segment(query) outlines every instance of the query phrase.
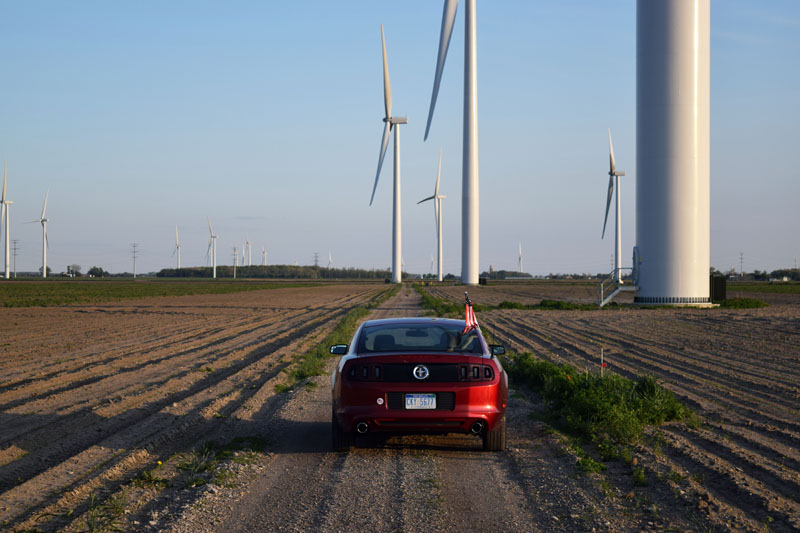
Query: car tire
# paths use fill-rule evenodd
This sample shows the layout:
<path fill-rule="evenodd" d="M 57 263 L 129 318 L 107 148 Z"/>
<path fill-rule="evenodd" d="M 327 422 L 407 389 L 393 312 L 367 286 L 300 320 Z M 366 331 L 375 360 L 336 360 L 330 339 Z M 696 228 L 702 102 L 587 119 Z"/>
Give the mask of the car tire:
<path fill-rule="evenodd" d="M 333 451 L 348 451 L 353 443 L 353 433 L 344 430 L 338 420 L 332 407 L 331 424 L 331 439 Z"/>
<path fill-rule="evenodd" d="M 483 437 L 483 451 L 504 451 L 506 447 L 506 420 L 504 415 L 496 425 L 493 430 L 484 432 Z"/>

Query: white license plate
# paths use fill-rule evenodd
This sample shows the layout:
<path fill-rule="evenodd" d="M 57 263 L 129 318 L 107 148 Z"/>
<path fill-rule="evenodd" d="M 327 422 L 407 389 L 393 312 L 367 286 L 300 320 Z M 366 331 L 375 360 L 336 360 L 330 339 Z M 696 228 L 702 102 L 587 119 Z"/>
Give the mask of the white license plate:
<path fill-rule="evenodd" d="M 405 394 L 405 409 L 436 409 L 436 395 L 431 393 L 432 394 Z"/>

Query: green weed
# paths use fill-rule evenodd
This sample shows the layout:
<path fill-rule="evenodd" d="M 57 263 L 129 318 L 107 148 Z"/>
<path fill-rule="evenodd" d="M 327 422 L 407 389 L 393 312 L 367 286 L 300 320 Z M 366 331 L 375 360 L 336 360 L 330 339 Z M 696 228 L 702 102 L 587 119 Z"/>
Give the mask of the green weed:
<path fill-rule="evenodd" d="M 647 486 L 647 481 L 645 473 L 644 468 L 639 466 L 633 468 L 632 473 L 633 482 L 634 486 Z"/>

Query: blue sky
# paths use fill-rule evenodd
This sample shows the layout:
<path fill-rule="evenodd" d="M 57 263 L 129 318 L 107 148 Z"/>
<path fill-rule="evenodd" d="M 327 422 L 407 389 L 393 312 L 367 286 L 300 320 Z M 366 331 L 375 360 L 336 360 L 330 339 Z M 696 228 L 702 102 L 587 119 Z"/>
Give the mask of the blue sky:
<path fill-rule="evenodd" d="M 400 2 L 349 1 L 265 2 L 171 1 L 109 2 L 0 1 L 0 158 L 8 161 L 13 239 L 19 239 L 18 270 L 35 270 L 41 265 L 41 227 L 21 223 L 38 218 L 48 188 L 48 265 L 60 272 L 72 263 L 118 272 L 132 270 L 131 242 L 140 244 L 139 273 L 173 266 L 174 227 L 180 227 L 183 265 L 205 265 L 209 215 L 218 238 L 218 263 L 231 264 L 233 247 L 249 236 L 257 263 L 266 245 L 270 263 L 311 263 L 316 251 L 326 264 L 329 250 L 336 266 L 388 267 L 391 259 L 391 149 L 372 208 L 369 204 L 383 123 L 380 23 L 385 26 L 395 114 L 410 117 L 401 131 L 402 153 L 404 258 L 409 272 L 428 272 L 436 244 L 432 205 L 415 203 L 432 193 L 439 150 L 443 149 L 444 239 L 445 272 L 460 273 L 460 227 L 463 10 L 460 6 L 430 137 L 423 142 L 441 20 L 441 2 L 425 0 Z M 517 242 L 523 244 L 526 270 L 532 273 L 610 271 L 614 234 L 600 240 L 607 179 L 607 127 L 613 130 L 618 167 L 629 174 L 623 181 L 623 257 L 627 265 L 635 238 L 635 1 L 478 1 L 479 126 L 481 211 L 481 268 L 516 268 Z M 795 0 L 717 0 L 712 2 L 711 115 L 711 264 L 723 270 L 737 265 L 743 251 L 745 270 L 789 267 L 800 254 L 800 175 L 796 162 L 800 136 L 800 3 Z"/>

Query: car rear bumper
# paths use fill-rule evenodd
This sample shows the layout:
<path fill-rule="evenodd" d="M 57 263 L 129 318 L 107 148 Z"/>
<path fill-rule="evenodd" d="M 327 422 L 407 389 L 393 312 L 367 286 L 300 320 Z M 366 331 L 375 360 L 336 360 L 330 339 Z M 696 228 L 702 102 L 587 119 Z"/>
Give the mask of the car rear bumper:
<path fill-rule="evenodd" d="M 362 385 L 344 390 L 341 404 L 333 407 L 343 429 L 354 432 L 362 421 L 369 432 L 417 432 L 474 433 L 473 424 L 481 421 L 484 429 L 493 430 L 505 412 L 505 391 L 496 383 L 479 386 L 457 386 L 437 387 L 433 384 L 428 390 L 412 389 L 399 383 L 380 386 L 376 384 Z M 427 393 L 437 393 L 437 409 L 405 409 L 402 403 L 398 404 L 398 398 L 407 393 Z"/>

